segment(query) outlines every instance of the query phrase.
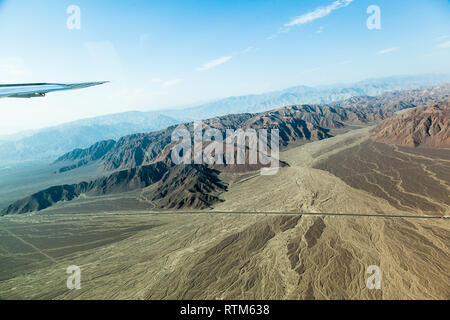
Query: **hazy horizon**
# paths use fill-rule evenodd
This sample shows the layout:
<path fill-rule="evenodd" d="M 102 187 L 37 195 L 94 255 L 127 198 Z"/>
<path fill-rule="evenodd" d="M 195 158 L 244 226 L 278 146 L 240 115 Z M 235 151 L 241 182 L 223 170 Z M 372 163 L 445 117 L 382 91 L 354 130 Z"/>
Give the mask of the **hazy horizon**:
<path fill-rule="evenodd" d="M 266 94 L 286 90 L 292 88 L 304 86 L 305 87 L 316 88 L 328 86 L 349 86 L 366 81 L 384 79 L 409 77 L 432 76 L 450 76 L 448 73 L 426 73 L 422 74 L 414 74 L 408 75 L 404 74 L 398 75 L 391 75 L 383 77 L 373 78 L 365 78 L 354 81 L 325 84 L 320 84 L 308 86 L 302 84 L 271 90 L 269 91 L 253 92 L 240 95 L 219 97 L 215 99 L 195 102 L 187 105 L 171 106 L 146 110 L 139 110 L 139 107 L 121 112 L 117 112 L 101 114 L 94 116 L 89 116 L 71 120 L 59 122 L 54 124 L 48 125 L 11 132 L 3 133 L 0 127 L 0 139 L 4 139 L 22 135 L 31 135 L 36 132 L 61 125 L 73 123 L 80 121 L 92 119 L 99 117 L 117 115 L 126 113 L 139 112 L 145 113 L 148 112 L 160 112 L 176 110 L 182 110 L 230 98 Z M 57 93 L 63 95 L 67 92 Z"/>
<path fill-rule="evenodd" d="M 112 81 L 104 86 L 77 91 L 52 94 L 44 99 L 21 100 L 5 99 L 0 100 L 1 135 L 52 126 L 76 120 L 129 111 L 152 111 L 190 106 L 227 97 L 268 92 L 299 85 L 313 86 L 356 82 L 364 79 L 430 73 L 450 73 L 450 24 L 447 18 L 450 9 L 446 0 L 417 0 L 413 6 L 407 1 L 328 0 L 288 1 L 281 2 L 270 0 L 249 3 L 235 0 L 224 3 L 205 3 L 197 1 L 172 1 L 168 3 L 138 1 L 131 5 L 118 2 L 81 0 L 76 3 L 79 13 L 79 26 L 70 27 L 74 13 L 71 2 L 47 0 L 39 3 L 2 0 L 0 8 L 0 33 L 2 40 L 0 55 L 0 83 Z M 374 4 L 380 8 L 380 26 L 376 29 L 368 29 L 367 22 L 371 15 L 367 9 Z"/>

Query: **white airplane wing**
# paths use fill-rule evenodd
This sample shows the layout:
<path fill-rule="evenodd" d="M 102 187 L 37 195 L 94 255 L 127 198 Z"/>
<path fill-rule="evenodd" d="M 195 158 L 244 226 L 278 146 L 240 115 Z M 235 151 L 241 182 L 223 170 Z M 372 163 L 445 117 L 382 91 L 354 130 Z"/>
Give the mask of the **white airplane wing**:
<path fill-rule="evenodd" d="M 24 98 L 43 97 L 46 93 L 50 92 L 67 90 L 80 89 L 103 84 L 108 82 L 106 81 L 102 82 L 98 82 L 76 83 L 68 84 L 46 83 L 17 84 L 0 84 L 0 98 Z"/>

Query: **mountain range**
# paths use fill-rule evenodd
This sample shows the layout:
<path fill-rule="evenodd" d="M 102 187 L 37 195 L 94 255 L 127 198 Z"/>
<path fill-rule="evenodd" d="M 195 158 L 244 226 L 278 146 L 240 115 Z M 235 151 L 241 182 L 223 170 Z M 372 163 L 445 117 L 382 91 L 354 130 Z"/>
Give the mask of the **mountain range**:
<path fill-rule="evenodd" d="M 203 121 L 203 130 L 278 128 L 280 132 L 280 167 L 275 175 L 260 175 L 259 165 L 174 165 L 169 154 L 172 150 L 171 133 L 178 126 L 193 132 L 192 122 L 172 125 L 158 131 L 126 135 L 117 139 L 107 139 L 58 155 L 52 163 L 4 169 L 0 173 L 0 205 L 4 216 L 0 218 L 2 269 L 0 276 L 0 296 L 13 299 L 288 299 L 428 299 L 448 299 L 450 263 L 448 251 L 450 202 L 450 148 L 446 146 L 449 130 L 448 123 L 449 83 L 425 88 L 387 92 L 377 96 L 362 95 L 326 104 L 295 104 L 269 110 L 212 117 Z M 82 290 L 61 290 L 62 274 L 75 261 L 89 282 Z M 377 265 L 382 273 L 381 290 L 370 290 L 367 286 L 370 275 L 366 271 Z"/>
<path fill-rule="evenodd" d="M 260 94 L 247 95 L 222 99 L 187 108 L 158 111 L 143 112 L 135 111 L 103 116 L 76 121 L 49 128 L 0 137 L 0 165 L 8 165 L 18 163 L 34 161 L 51 161 L 60 155 L 76 148 L 85 148 L 98 141 L 112 139 L 117 139 L 128 134 L 156 131 L 175 124 L 191 120 L 204 119 L 223 115 L 261 112 L 288 105 L 313 104 L 327 104 L 351 98 L 358 99 L 359 96 L 375 96 L 387 92 L 434 85 L 450 80 L 450 74 L 439 75 L 428 74 L 416 76 L 401 76 L 367 80 L 354 83 L 314 87 L 296 86 L 283 90 Z"/>
<path fill-rule="evenodd" d="M 127 192 L 134 190 L 144 190 L 141 196 L 153 203 L 165 208 L 182 208 L 187 207 L 201 209 L 211 207 L 214 203 L 222 201 L 219 195 L 227 190 L 227 183 L 217 176 L 221 171 L 242 172 L 253 170 L 257 167 L 245 167 L 241 168 L 237 165 L 217 166 L 193 165 L 177 166 L 172 163 L 170 155 L 174 145 L 170 138 L 175 129 L 182 127 L 193 133 L 194 129 L 193 121 L 153 132 L 129 135 L 116 140 L 107 140 L 96 143 L 85 149 L 76 149 L 59 157 L 54 164 L 60 168 L 55 174 L 64 174 L 90 164 L 95 163 L 104 169 L 105 176 L 91 181 L 84 181 L 69 185 L 54 186 L 40 191 L 15 202 L 1 212 L 2 214 L 23 213 L 43 210 L 60 201 L 69 201 L 81 196 L 95 196 Z M 410 127 L 411 117 L 402 115 L 392 117 L 396 112 L 404 109 L 416 107 L 415 102 L 419 101 L 424 104 L 433 104 L 437 101 L 448 101 L 450 85 L 442 85 L 420 90 L 416 89 L 384 94 L 377 97 L 364 97 L 354 98 L 330 105 L 293 105 L 255 114 L 247 113 L 216 117 L 203 121 L 203 132 L 208 129 L 216 129 L 222 132 L 228 129 L 279 129 L 280 146 L 286 147 L 331 138 L 341 130 L 357 126 L 366 126 L 381 122 L 380 126 L 393 127 L 388 123 L 401 123 L 398 128 Z M 443 102 L 442 107 L 433 106 L 423 112 L 421 108 L 417 108 L 404 114 L 419 114 L 421 118 L 433 115 L 435 125 L 429 125 L 435 132 L 437 127 L 447 124 L 444 130 L 448 136 L 447 104 Z M 387 130 L 377 129 L 381 133 Z"/>

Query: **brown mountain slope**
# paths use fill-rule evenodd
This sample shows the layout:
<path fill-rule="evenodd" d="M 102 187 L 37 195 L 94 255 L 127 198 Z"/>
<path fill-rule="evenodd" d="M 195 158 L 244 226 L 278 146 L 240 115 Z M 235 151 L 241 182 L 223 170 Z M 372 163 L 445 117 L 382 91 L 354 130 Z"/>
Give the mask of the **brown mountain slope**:
<path fill-rule="evenodd" d="M 148 191 L 143 193 L 142 196 L 151 201 L 159 208 L 171 209 L 194 208 L 199 209 L 210 208 L 213 203 L 222 201 L 218 196 L 227 190 L 227 185 L 218 178 L 219 171 L 211 169 L 203 165 L 181 165 L 173 167 L 165 173 L 161 180 Z"/>
<path fill-rule="evenodd" d="M 144 188 L 160 180 L 167 170 L 167 167 L 161 161 L 154 164 L 116 172 L 106 177 L 103 177 L 90 182 L 82 182 L 70 185 L 64 185 L 54 186 L 38 192 L 15 202 L 0 212 L 0 215 L 13 214 L 19 214 L 42 210 L 47 208 L 60 201 L 69 201 L 74 199 L 83 194 L 92 195 L 100 195 L 124 192 L 137 189 Z"/>
<path fill-rule="evenodd" d="M 211 207 L 213 203 L 222 201 L 218 196 L 227 190 L 227 184 L 221 181 L 218 176 L 219 172 L 204 165 L 183 165 L 168 167 L 162 161 L 153 164 L 120 171 L 114 173 L 106 177 L 100 178 L 90 182 L 82 182 L 75 184 L 54 186 L 38 192 L 15 202 L 1 212 L 0 215 L 15 214 L 20 214 L 44 210 L 61 201 L 70 201 L 83 195 L 96 196 L 121 193 L 134 190 L 138 190 L 153 186 L 142 192 L 141 197 L 151 203 L 153 207 L 176 209 L 187 208 L 203 209 Z"/>
<path fill-rule="evenodd" d="M 76 149 L 58 158 L 55 162 L 73 161 L 75 159 L 79 159 L 98 160 L 108 152 L 115 144 L 115 140 L 106 140 L 104 141 L 98 142 L 94 144 L 90 147 L 86 149 Z"/>
<path fill-rule="evenodd" d="M 374 122 L 384 119 L 392 114 L 393 112 L 368 109 L 363 110 L 336 107 L 304 105 L 300 106 L 289 106 L 258 114 L 245 114 L 231 115 L 209 119 L 203 121 L 203 131 L 210 129 L 219 129 L 225 137 L 225 129 L 235 130 L 239 128 L 266 129 L 276 128 L 280 130 L 280 145 L 285 146 L 292 142 L 300 141 L 307 142 L 332 137 L 328 130 L 343 127 L 348 123 L 357 124 Z M 106 170 L 126 169 L 138 166 L 145 165 L 164 160 L 167 156 L 171 147 L 171 136 L 173 131 L 182 126 L 192 133 L 194 126 L 192 122 L 186 124 L 168 127 L 167 129 L 156 132 L 136 134 L 123 137 L 116 142 L 111 149 L 102 156 L 101 160 Z M 87 164 L 92 160 L 84 155 L 90 153 L 78 151 L 65 155 L 60 159 L 71 160 L 75 163 Z"/>
<path fill-rule="evenodd" d="M 427 107 L 419 107 L 398 116 L 385 120 L 376 127 L 374 131 L 373 139 L 380 142 L 395 144 L 413 147 L 424 146 L 429 147 L 450 148 L 450 101 Z"/>
<path fill-rule="evenodd" d="M 60 168 L 56 171 L 60 173 L 66 172 L 83 166 L 90 162 L 95 161 L 100 159 L 109 151 L 113 148 L 116 142 L 113 140 L 104 140 L 106 141 L 101 141 L 94 144 L 88 148 L 84 149 L 75 149 L 70 152 L 65 154 L 56 160 L 55 163 L 60 164 L 68 163 L 68 165 Z"/>

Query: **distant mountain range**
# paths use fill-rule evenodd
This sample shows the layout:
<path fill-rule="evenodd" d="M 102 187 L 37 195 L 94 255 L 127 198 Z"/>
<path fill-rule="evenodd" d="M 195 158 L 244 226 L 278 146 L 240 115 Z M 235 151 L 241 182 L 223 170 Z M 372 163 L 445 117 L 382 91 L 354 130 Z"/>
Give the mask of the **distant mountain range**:
<path fill-rule="evenodd" d="M 5 165 L 30 161 L 52 161 L 62 154 L 77 148 L 85 148 L 98 141 L 118 138 L 130 134 L 156 131 L 181 122 L 198 119 L 203 119 L 230 114 L 262 112 L 279 107 L 291 105 L 310 104 L 325 104 L 360 96 L 375 96 L 390 91 L 409 89 L 416 87 L 430 86 L 445 82 L 450 81 L 450 74 L 444 75 L 434 75 L 402 76 L 367 80 L 356 83 L 314 87 L 298 86 L 282 90 L 262 94 L 231 97 L 184 109 L 144 112 L 127 112 L 81 120 L 49 128 L 0 137 L 0 165 Z"/>
<path fill-rule="evenodd" d="M 52 161 L 60 155 L 70 150 L 77 148 L 84 148 L 89 146 L 100 140 L 117 139 L 125 135 L 142 132 L 150 132 L 158 130 L 174 124 L 179 123 L 179 121 L 168 116 L 155 112 L 128 112 L 81 120 L 37 131 L 37 132 L 25 134 L 24 137 L 10 136 L 8 141 L 0 141 L 0 165 L 5 165 L 22 162 L 33 161 Z"/>
<path fill-rule="evenodd" d="M 383 78 L 371 79 L 349 84 L 338 84 L 334 85 L 310 87 L 306 86 L 296 86 L 284 90 L 271 92 L 262 94 L 231 97 L 189 108 L 182 110 L 182 114 L 193 119 L 204 119 L 216 116 L 239 113 L 252 113 L 261 112 L 284 106 L 307 104 L 328 104 L 333 102 L 347 99 L 358 96 L 376 96 L 391 91 L 410 89 L 416 87 L 433 86 L 441 83 L 450 81 L 450 74 L 439 75 L 429 74 L 424 75 L 410 76 L 399 76 Z M 179 111 L 176 114 L 169 111 L 163 113 L 170 116 L 175 116 Z"/>

